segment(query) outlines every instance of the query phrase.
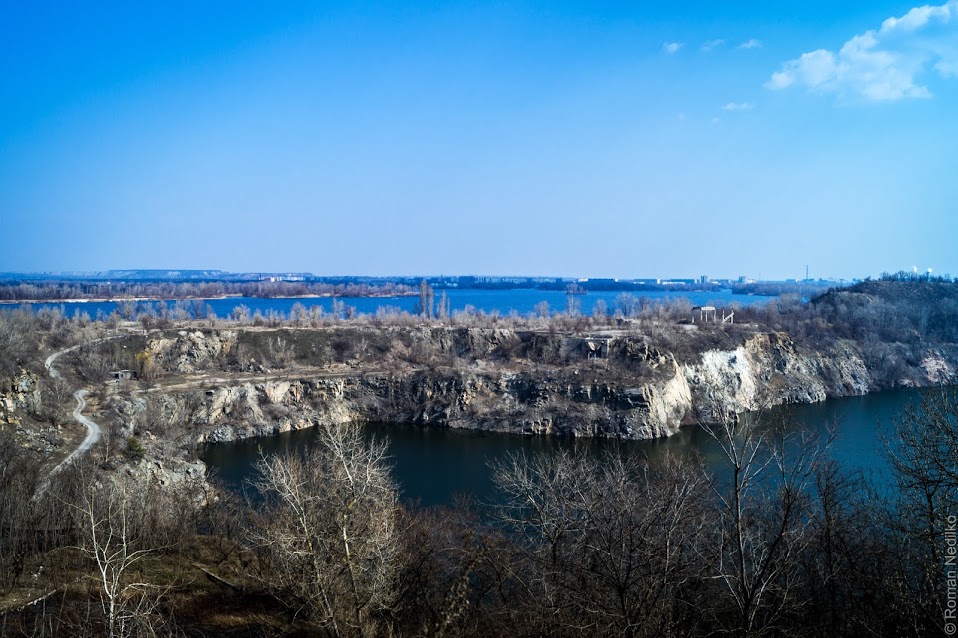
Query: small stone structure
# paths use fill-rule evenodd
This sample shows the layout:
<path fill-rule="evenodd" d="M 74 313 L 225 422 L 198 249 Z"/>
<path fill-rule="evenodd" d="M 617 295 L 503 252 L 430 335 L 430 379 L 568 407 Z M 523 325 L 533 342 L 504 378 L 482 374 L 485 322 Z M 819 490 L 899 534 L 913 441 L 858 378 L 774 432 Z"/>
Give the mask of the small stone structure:
<path fill-rule="evenodd" d="M 589 336 L 574 338 L 578 342 L 577 349 L 585 355 L 588 360 L 608 358 L 612 338 L 604 336 Z"/>

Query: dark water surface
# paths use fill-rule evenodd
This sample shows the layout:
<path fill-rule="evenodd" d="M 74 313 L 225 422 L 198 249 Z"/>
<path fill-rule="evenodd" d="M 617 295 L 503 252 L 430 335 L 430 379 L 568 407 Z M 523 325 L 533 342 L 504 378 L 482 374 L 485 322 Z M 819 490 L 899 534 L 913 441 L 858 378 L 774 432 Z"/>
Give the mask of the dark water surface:
<path fill-rule="evenodd" d="M 721 474 L 723 457 L 715 441 L 700 427 L 686 427 L 670 438 L 647 441 L 570 440 L 551 437 L 533 437 L 404 425 L 374 424 L 367 426 L 368 434 L 387 440 L 394 471 L 406 502 L 418 502 L 425 506 L 451 504 L 458 493 L 468 493 L 488 502 L 494 496 L 488 463 L 512 452 L 551 453 L 563 449 L 579 449 L 593 455 L 600 463 L 603 451 L 618 447 L 626 452 L 653 458 L 667 452 L 700 455 L 712 471 Z M 889 429 L 896 414 L 909 403 L 920 400 L 922 390 L 897 390 L 860 397 L 833 399 L 817 404 L 789 406 L 789 417 L 822 434 L 833 423 L 838 435 L 830 454 L 849 469 L 881 474 L 887 466 L 880 449 L 879 425 Z M 315 444 L 316 430 L 310 429 L 268 437 L 206 446 L 201 457 L 215 475 L 233 489 L 242 489 L 245 480 L 252 475 L 253 466 L 261 450 L 267 454 L 287 454 L 306 449 Z"/>
<path fill-rule="evenodd" d="M 469 306 L 488 312 L 497 311 L 503 315 L 515 312 L 521 315 L 532 314 L 539 303 L 545 301 L 552 311 L 566 311 L 570 298 L 562 291 L 552 291 L 533 289 L 491 290 L 450 289 L 446 291 L 452 312 L 464 310 Z M 288 315 L 293 306 L 298 303 L 308 308 L 319 306 L 326 312 L 332 311 L 333 297 L 295 298 L 272 298 L 229 297 L 217 299 L 199 300 L 204 306 L 208 304 L 217 317 L 226 318 L 239 305 L 247 306 L 251 314 L 259 311 L 264 314 L 273 311 Z M 698 292 L 642 291 L 628 294 L 655 300 L 686 298 L 695 305 L 727 306 L 734 303 L 744 306 L 768 301 L 772 297 L 735 294 L 728 289 L 714 292 Z M 403 297 L 339 297 L 340 301 L 364 314 L 374 314 L 380 308 L 394 308 L 414 313 L 418 296 Z M 94 320 L 100 312 L 107 316 L 119 307 L 117 302 L 72 301 L 65 302 L 28 304 L 35 310 L 43 308 L 60 308 L 67 317 L 86 312 Z M 612 311 L 615 307 L 615 299 L 622 293 L 617 291 L 598 291 L 570 297 L 583 313 L 591 314 L 597 301 L 602 299 Z M 138 302 L 143 307 L 150 305 L 156 307 L 160 302 Z M 0 308 L 15 308 L 17 304 L 0 304 Z M 436 292 L 436 302 L 442 294 L 441 290 Z M 167 305 L 172 308 L 176 302 L 168 301 Z"/>

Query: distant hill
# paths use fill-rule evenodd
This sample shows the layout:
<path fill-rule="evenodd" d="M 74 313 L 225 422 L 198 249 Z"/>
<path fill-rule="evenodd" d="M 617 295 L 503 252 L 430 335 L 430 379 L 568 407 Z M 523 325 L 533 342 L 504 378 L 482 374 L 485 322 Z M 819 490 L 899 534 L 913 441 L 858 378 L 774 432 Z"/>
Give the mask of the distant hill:
<path fill-rule="evenodd" d="M 131 281 L 149 280 L 158 281 L 177 281 L 218 280 L 230 276 L 230 273 L 219 270 L 111 270 L 103 272 L 93 273 L 90 278 L 101 279 Z"/>
<path fill-rule="evenodd" d="M 917 280 L 896 281 L 871 280 L 860 282 L 848 287 L 839 289 L 833 288 L 813 299 L 812 303 L 819 305 L 833 305 L 841 303 L 872 303 L 880 301 L 903 306 L 917 305 L 925 307 L 931 307 L 952 301 L 958 301 L 958 282 L 934 280 Z"/>
<path fill-rule="evenodd" d="M 143 281 L 175 282 L 194 281 L 257 281 L 272 278 L 291 280 L 309 279 L 314 276 L 310 273 L 233 273 L 216 269 L 208 270 L 119 269 L 104 271 L 82 272 L 4 273 L 0 273 L 0 281 L 122 281 L 126 282 Z"/>
<path fill-rule="evenodd" d="M 856 339 L 876 338 L 885 341 L 913 342 L 918 341 L 950 343 L 958 343 L 958 282 L 941 279 L 910 279 L 906 280 L 869 280 L 841 289 L 832 289 L 813 299 L 811 305 L 836 327 L 845 329 Z"/>

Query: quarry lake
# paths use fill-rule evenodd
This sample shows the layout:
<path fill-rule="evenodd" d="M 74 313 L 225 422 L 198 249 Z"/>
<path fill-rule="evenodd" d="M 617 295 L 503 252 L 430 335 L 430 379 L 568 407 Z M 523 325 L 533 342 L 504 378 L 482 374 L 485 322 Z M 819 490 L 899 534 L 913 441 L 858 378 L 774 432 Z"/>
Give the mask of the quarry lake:
<path fill-rule="evenodd" d="M 594 456 L 599 463 L 603 452 L 617 447 L 627 453 L 653 458 L 668 452 L 701 456 L 711 471 L 721 476 L 724 459 L 716 443 L 700 426 L 688 426 L 670 438 L 644 441 L 620 441 L 589 439 L 574 440 L 543 436 L 526 436 L 409 425 L 371 424 L 366 427 L 369 435 L 387 440 L 394 473 L 406 502 L 430 506 L 452 504 L 457 494 L 471 494 L 481 501 L 495 500 L 488 463 L 512 453 L 549 454 L 564 449 L 576 449 Z M 850 470 L 858 470 L 881 477 L 888 464 L 882 455 L 881 430 L 890 431 L 895 417 L 908 403 L 919 401 L 923 390 L 906 389 L 787 407 L 791 420 L 823 434 L 833 424 L 838 435 L 830 450 L 830 456 Z M 200 455 L 210 472 L 231 490 L 241 490 L 254 472 L 254 465 L 260 454 L 289 454 L 304 450 L 315 444 L 316 430 L 308 429 L 272 436 L 206 446 Z"/>
<path fill-rule="evenodd" d="M 514 311 L 520 315 L 532 314 L 540 302 L 546 302 L 552 311 L 565 311 L 571 301 L 578 304 L 581 312 L 591 314 L 597 301 L 603 300 L 610 309 L 615 309 L 615 299 L 623 293 L 619 291 L 597 291 L 582 295 L 569 296 L 563 291 L 528 289 L 498 290 L 449 289 L 446 292 L 452 312 L 465 310 L 470 307 L 487 312 L 498 312 L 504 316 Z M 183 306 L 187 308 L 198 301 L 204 309 L 206 305 L 217 317 L 226 318 L 239 306 L 245 306 L 252 315 L 259 311 L 264 316 L 272 312 L 288 315 L 295 304 L 301 304 L 307 308 L 320 307 L 325 312 L 332 312 L 334 297 L 274 298 L 227 297 L 223 298 L 184 301 Z M 665 291 L 639 291 L 628 294 L 661 301 L 685 298 L 695 305 L 713 305 L 725 307 L 734 304 L 745 306 L 768 301 L 772 297 L 737 294 L 726 289 L 717 291 L 689 291 L 685 292 Z M 400 296 L 395 297 L 339 297 L 339 301 L 363 314 L 374 314 L 381 308 L 391 308 L 414 313 L 419 296 Z M 105 301 L 66 301 L 64 302 L 24 304 L 35 310 L 43 308 L 60 308 L 66 316 L 71 317 L 78 313 L 87 313 L 93 320 L 99 315 L 109 316 L 123 302 Z M 140 301 L 136 304 L 140 309 L 155 308 L 164 303 L 172 310 L 176 305 L 175 301 Z M 436 290 L 437 303 L 443 291 Z M 5 304 L 0 307 L 15 307 L 17 304 Z"/>

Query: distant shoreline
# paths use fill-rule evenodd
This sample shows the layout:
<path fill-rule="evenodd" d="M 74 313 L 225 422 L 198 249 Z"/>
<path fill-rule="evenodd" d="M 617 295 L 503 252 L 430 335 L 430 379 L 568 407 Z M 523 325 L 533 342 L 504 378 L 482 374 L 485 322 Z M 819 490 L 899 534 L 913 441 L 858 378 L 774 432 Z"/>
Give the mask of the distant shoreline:
<path fill-rule="evenodd" d="M 179 297 L 175 298 L 155 297 L 129 297 L 107 298 L 78 298 L 37 300 L 33 299 L 23 300 L 0 300 L 0 305 L 50 304 L 69 303 L 117 303 L 129 301 L 137 302 L 202 301 L 213 301 L 227 299 L 300 299 L 323 298 L 382 298 L 411 297 L 418 296 L 419 293 L 412 293 L 374 294 L 357 296 L 353 295 L 338 295 L 325 294 L 286 295 L 271 297 L 251 297 L 238 294 L 231 294 L 214 297 Z"/>

